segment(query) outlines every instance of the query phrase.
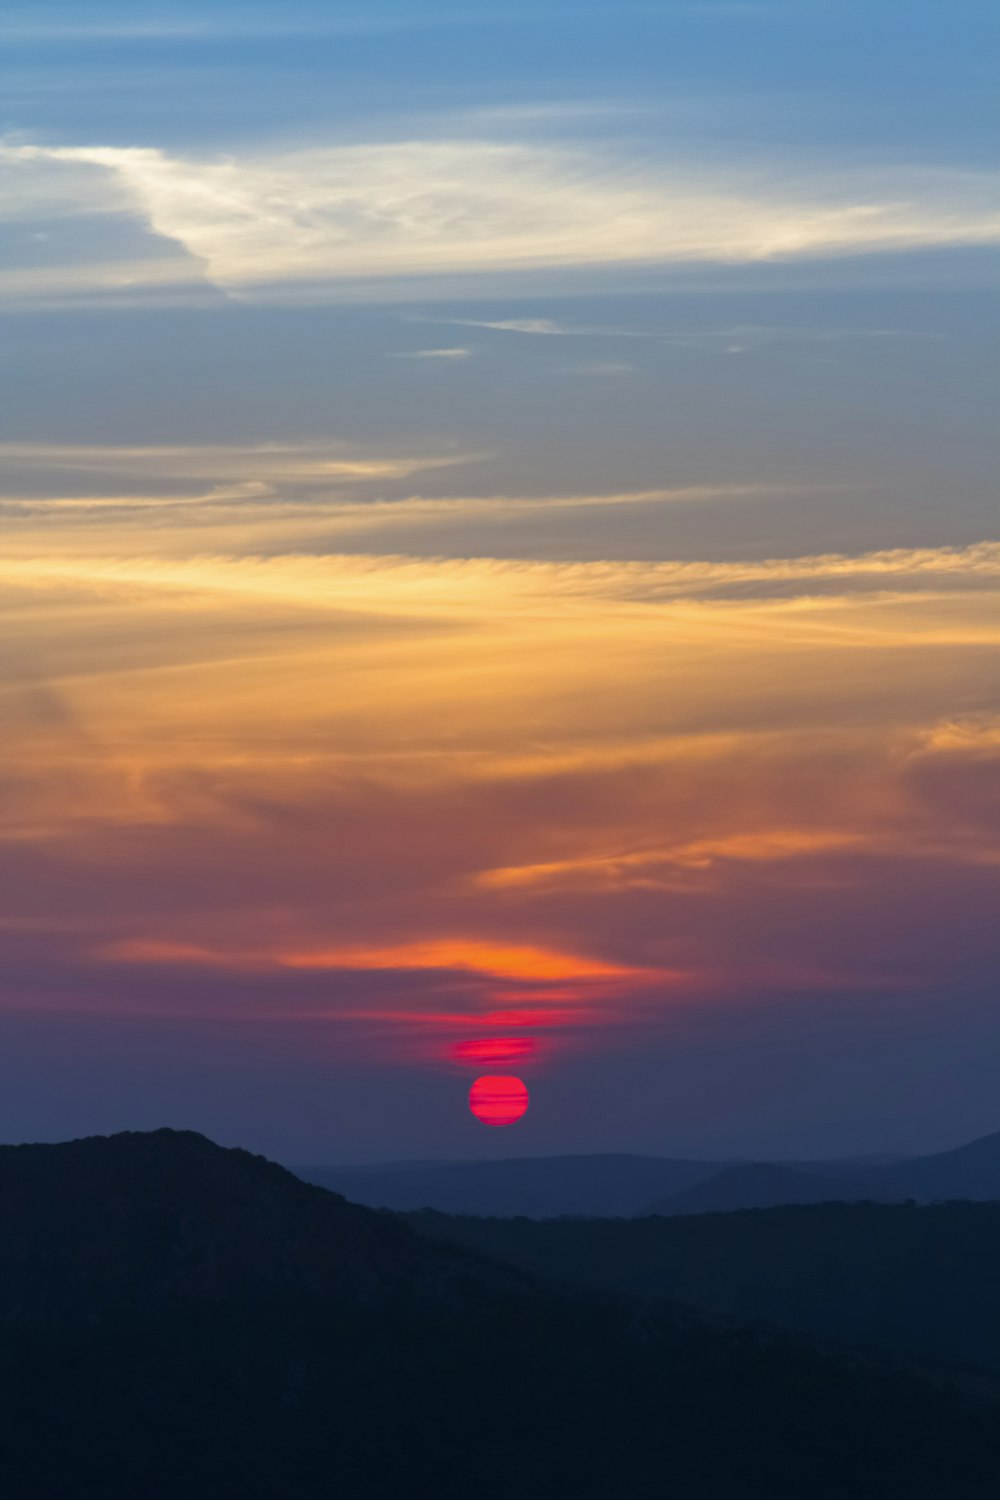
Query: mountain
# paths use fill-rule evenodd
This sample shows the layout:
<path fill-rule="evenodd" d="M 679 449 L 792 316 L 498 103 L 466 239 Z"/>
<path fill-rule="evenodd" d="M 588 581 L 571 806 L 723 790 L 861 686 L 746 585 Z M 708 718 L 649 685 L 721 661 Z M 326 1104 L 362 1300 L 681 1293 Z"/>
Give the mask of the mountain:
<path fill-rule="evenodd" d="M 992 1500 L 1000 1489 L 1000 1407 L 914 1372 L 833 1351 L 798 1337 L 699 1316 L 675 1307 L 559 1288 L 307 1185 L 272 1164 L 187 1133 L 161 1132 L 0 1151 L 0 1493 L 9 1500 L 324 1500 L 336 1494 L 355 1500 L 458 1500 L 459 1496 L 649 1500 L 674 1492 L 714 1500 L 869 1500 L 897 1494 L 916 1500 Z M 649 1220 L 662 1227 L 707 1221 Z"/>
<path fill-rule="evenodd" d="M 1000 1137 L 997 1133 L 951 1152 L 905 1159 L 876 1153 L 847 1159 L 762 1162 L 696 1160 L 621 1154 L 458 1162 L 404 1162 L 358 1167 L 317 1166 L 295 1169 L 302 1180 L 326 1187 L 364 1205 L 406 1212 L 427 1208 L 454 1215 L 553 1217 L 564 1215 L 605 1217 L 732 1210 L 802 1202 L 936 1200 L 952 1198 L 987 1199 L 1000 1196 Z"/>
<path fill-rule="evenodd" d="M 784 1205 L 899 1198 L 903 1195 L 870 1183 L 855 1182 L 832 1172 L 822 1173 L 771 1163 L 749 1163 L 727 1169 L 685 1191 L 667 1196 L 650 1206 L 648 1213 L 666 1215 L 717 1213 Z"/>
<path fill-rule="evenodd" d="M 527 1272 L 631 1296 L 670 1298 L 712 1314 L 752 1319 L 901 1356 L 1000 1373 L 1000 1202 L 951 1202 L 927 1206 L 867 1203 L 796 1206 L 750 1211 L 637 1219 L 557 1221 L 453 1218 L 432 1214 L 410 1216 L 421 1231 L 504 1260 Z"/>
<path fill-rule="evenodd" d="M 111 1311 L 209 1305 L 270 1296 L 304 1295 L 355 1300 L 386 1299 L 403 1289 L 431 1284 L 439 1290 L 468 1274 L 467 1259 L 422 1245 L 404 1226 L 307 1185 L 281 1167 L 241 1150 L 223 1150 L 196 1133 L 163 1130 L 49 1145 L 0 1146 L 0 1322 L 103 1318 Z"/>
<path fill-rule="evenodd" d="M 908 1160 L 879 1170 L 871 1175 L 902 1197 L 911 1197 L 922 1202 L 956 1199 L 985 1200 L 1000 1199 L 1000 1133 L 994 1133 L 951 1151 Z"/>
<path fill-rule="evenodd" d="M 716 1212 L 804 1203 L 877 1201 L 896 1202 L 912 1199 L 922 1203 L 952 1200 L 1000 1200 L 1000 1134 L 993 1134 L 949 1152 L 885 1162 L 877 1158 L 858 1158 L 853 1161 L 794 1163 L 747 1163 L 734 1165 L 681 1191 L 669 1193 L 651 1203 L 648 1212 L 667 1215 Z"/>
<path fill-rule="evenodd" d="M 361 1204 L 404 1212 L 429 1207 L 448 1213 L 512 1216 L 551 1217 L 563 1214 L 609 1216 L 640 1214 L 653 1199 L 684 1190 L 712 1176 L 729 1164 L 624 1154 L 609 1154 L 464 1162 L 400 1163 L 368 1167 L 317 1167 L 297 1169 L 303 1180 L 330 1188 Z"/>

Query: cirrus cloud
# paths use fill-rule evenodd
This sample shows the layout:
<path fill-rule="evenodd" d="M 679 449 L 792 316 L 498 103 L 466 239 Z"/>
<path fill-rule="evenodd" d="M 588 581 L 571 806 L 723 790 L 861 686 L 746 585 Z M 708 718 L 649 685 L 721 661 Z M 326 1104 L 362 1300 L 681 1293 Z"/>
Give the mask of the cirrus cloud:
<path fill-rule="evenodd" d="M 101 255 L 82 262 L 69 251 L 63 263 L 11 268 L 0 277 L 0 294 L 40 297 L 200 283 L 235 297 L 327 297 L 400 283 L 508 272 L 689 263 L 741 263 L 901 252 L 996 243 L 1000 238 L 996 175 L 949 169 L 778 174 L 763 167 L 632 160 L 614 151 L 483 140 L 427 139 L 257 154 L 184 157 L 151 147 L 9 144 L 0 147 L 0 171 L 7 180 L 5 216 L 27 224 L 40 201 L 51 216 L 107 214 L 123 224 L 121 252 L 106 237 Z M 135 222 L 172 247 L 175 255 L 129 257 Z"/>

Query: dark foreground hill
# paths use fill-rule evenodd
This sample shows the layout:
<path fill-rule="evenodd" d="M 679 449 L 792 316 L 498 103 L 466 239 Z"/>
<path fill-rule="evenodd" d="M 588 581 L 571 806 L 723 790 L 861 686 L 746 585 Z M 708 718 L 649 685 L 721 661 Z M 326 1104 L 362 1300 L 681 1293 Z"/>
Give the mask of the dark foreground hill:
<path fill-rule="evenodd" d="M 529 1500 L 694 1496 L 702 1500 L 881 1500 L 893 1494 L 916 1500 L 986 1500 L 1000 1492 L 1000 1416 L 993 1400 L 968 1401 L 958 1390 L 871 1360 L 838 1356 L 794 1337 L 701 1320 L 693 1315 L 548 1287 L 308 1186 L 261 1159 L 219 1149 L 197 1136 L 159 1133 L 0 1151 L 0 1493 L 8 1500 L 349 1500 L 522 1496 Z"/>
<path fill-rule="evenodd" d="M 911 1358 L 977 1368 L 1000 1375 L 1000 1202 L 955 1202 L 928 1206 L 838 1203 L 666 1218 L 549 1221 L 461 1219 L 432 1214 L 411 1216 L 426 1232 L 493 1255 L 529 1272 L 623 1294 L 675 1299 L 713 1314 L 754 1319 Z"/>
<path fill-rule="evenodd" d="M 457 1294 L 469 1277 L 469 1256 L 423 1244 L 403 1225 L 305 1185 L 281 1167 L 240 1150 L 223 1150 L 196 1133 L 164 1130 L 50 1145 L 0 1146 L 0 1323 L 97 1320 L 114 1311 L 142 1312 L 273 1297 L 312 1296 L 354 1305 L 377 1304 L 393 1294 L 420 1290 Z"/>

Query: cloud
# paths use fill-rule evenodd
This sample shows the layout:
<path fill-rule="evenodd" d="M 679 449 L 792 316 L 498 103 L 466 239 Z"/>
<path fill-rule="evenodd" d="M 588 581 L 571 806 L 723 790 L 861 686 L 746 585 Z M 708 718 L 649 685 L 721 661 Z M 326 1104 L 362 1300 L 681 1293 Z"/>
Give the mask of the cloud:
<path fill-rule="evenodd" d="M 939 337 L 904 329 L 781 325 L 757 325 L 739 324 L 720 328 L 664 329 L 582 324 L 571 324 L 551 318 L 531 317 L 495 320 L 422 316 L 408 320 L 544 338 L 590 338 L 632 340 L 636 339 L 680 348 L 721 350 L 725 352 L 745 352 L 748 348 L 807 343 L 836 344 L 855 341 Z"/>
<path fill-rule="evenodd" d="M 1000 576 L 1000 542 L 986 541 L 964 548 L 926 548 L 737 561 L 651 562 L 558 562 L 482 557 L 411 557 L 383 552 L 313 555 L 295 552 L 295 516 L 285 530 L 285 549 L 270 552 L 205 550 L 203 535 L 213 544 L 227 533 L 230 549 L 244 541 L 246 514 L 239 510 L 223 527 L 179 525 L 176 552 L 169 545 L 169 529 L 158 535 L 156 556 L 140 523 L 130 546 L 117 518 L 98 540 L 101 549 L 118 544 L 118 553 L 84 550 L 78 533 L 46 542 L 47 530 L 9 535 L 0 566 L 0 576 L 13 580 L 35 576 L 210 589 L 338 603 L 386 589 L 395 600 L 433 598 L 443 607 L 500 594 L 525 601 L 538 598 L 560 599 L 568 609 L 598 598 L 647 605 L 714 600 L 725 610 L 756 599 L 802 613 L 816 606 L 835 615 L 839 599 L 860 591 L 874 620 L 883 599 L 891 604 L 901 590 L 913 591 L 927 605 L 930 594 L 953 590 L 957 608 L 967 592 L 992 593 Z M 707 488 L 597 496 L 379 501 L 309 508 L 309 515 L 324 509 L 327 524 L 344 518 L 346 529 L 379 533 L 398 521 L 455 521 L 471 515 L 680 503 L 761 494 L 759 487 Z M 983 619 L 984 642 L 997 632 Z"/>
<path fill-rule="evenodd" d="M 993 760 L 1000 757 L 1000 715 L 987 713 L 950 719 L 934 725 L 922 736 L 918 753 L 922 756 L 938 755 Z"/>
<path fill-rule="evenodd" d="M 770 826 L 761 830 L 694 840 L 671 847 L 618 850 L 564 861 L 483 871 L 475 882 L 486 890 L 539 889 L 619 889 L 626 887 L 683 891 L 684 884 L 663 870 L 672 866 L 682 870 L 711 870 L 720 860 L 768 864 L 813 857 L 832 851 L 860 849 L 876 843 L 861 832 L 819 828 L 793 829 Z"/>
<path fill-rule="evenodd" d="M 587 337 L 654 340 L 671 337 L 648 328 L 639 329 L 617 326 L 582 324 L 572 324 L 552 318 L 532 317 L 493 320 L 464 318 L 430 317 L 425 315 L 408 319 L 413 321 L 464 327 L 543 338 L 566 338 Z"/>
<path fill-rule="evenodd" d="M 178 283 L 191 280 L 193 263 L 212 287 L 236 297 L 361 295 L 379 283 L 557 268 L 747 262 L 902 252 L 1000 241 L 996 178 L 986 173 L 940 169 L 839 173 L 792 180 L 761 168 L 730 169 L 632 160 L 604 151 L 468 140 L 421 140 L 387 144 L 327 147 L 282 154 L 181 157 L 153 148 L 5 145 L 0 160 L 12 182 L 7 211 L 25 219 L 38 192 L 34 173 L 44 173 L 49 194 L 63 191 L 68 215 L 86 198 L 92 210 L 120 212 L 123 199 L 149 231 L 181 248 L 191 263 L 160 258 L 153 281 L 162 288 L 176 263 Z M 85 293 L 107 285 L 101 262 L 76 267 L 70 259 L 65 267 L 45 268 L 43 281 Z M 0 276 L 0 295 L 32 290 L 23 270 Z M 129 265 L 128 286 L 142 285 L 143 261 Z"/>
<path fill-rule="evenodd" d="M 649 976 L 634 967 L 544 949 L 460 940 L 442 940 L 370 949 L 346 948 L 284 955 L 279 961 L 288 967 L 305 969 L 446 970 L 468 971 L 493 979 L 525 981 L 532 984 L 558 982 L 584 983 L 593 980 L 622 980 Z"/>
<path fill-rule="evenodd" d="M 235 481 L 240 488 L 215 492 L 211 498 L 219 500 L 254 494 L 246 486 L 257 486 L 258 494 L 275 485 L 310 487 L 407 478 L 421 472 L 468 461 L 469 455 L 435 454 L 420 456 L 359 453 L 347 444 L 329 440 L 325 442 L 177 445 L 153 446 L 0 442 L 0 456 L 8 466 L 51 476 L 66 473 L 78 480 L 87 476 L 139 478 L 164 483 Z"/>
<path fill-rule="evenodd" d="M 440 531 L 457 550 L 481 550 L 483 528 L 518 526 L 521 536 L 532 523 L 547 524 L 560 517 L 569 525 L 587 513 L 750 501 L 784 493 L 782 487 L 757 484 L 693 485 L 607 493 L 458 495 L 402 494 L 390 499 L 385 493 L 417 474 L 468 464 L 483 456 L 465 452 L 412 455 L 360 451 L 340 442 L 146 447 L 0 442 L 0 457 L 8 477 L 0 492 L 0 513 L 21 523 L 9 542 L 16 552 L 30 546 L 32 518 L 60 515 L 63 527 L 38 536 L 38 545 L 53 557 L 65 549 L 87 552 L 106 545 L 112 553 L 147 552 L 149 511 L 158 511 L 157 550 L 162 554 L 195 548 L 230 551 L 236 541 L 243 550 L 289 551 L 301 547 L 334 549 L 334 538 L 376 539 L 379 550 L 407 551 L 415 536 Z"/>
<path fill-rule="evenodd" d="M 520 318 L 503 320 L 449 319 L 435 319 L 434 322 L 446 322 L 453 325 L 503 332 L 546 337 L 563 336 L 592 331 L 573 328 L 548 318 Z"/>
<path fill-rule="evenodd" d="M 783 605 L 767 614 L 750 602 L 690 614 L 591 596 L 569 620 L 549 590 L 528 598 L 480 568 L 460 603 L 439 598 L 448 569 L 426 569 L 424 594 L 396 595 L 392 568 L 374 563 L 362 614 L 343 574 L 328 570 L 324 593 L 297 595 L 292 567 L 281 600 L 221 588 L 206 559 L 199 584 L 96 576 L 89 594 L 37 584 L 16 628 L 23 658 L 37 660 L 72 712 L 11 721 L 3 693 L 4 782 L 0 813 L 0 870 L 8 895 L 0 931 L 5 979 L 0 1010 L 71 1008 L 91 1014 L 269 1023 L 262 1056 L 308 1019 L 315 1049 L 433 1067 L 502 1035 L 543 1039 L 538 1067 L 578 1050 L 670 1049 L 728 999 L 745 1026 L 767 1028 L 768 1005 L 816 1015 L 817 996 L 893 992 L 904 1015 L 923 989 L 941 984 L 951 1005 L 962 970 L 991 972 L 995 955 L 995 830 L 982 819 L 991 784 L 927 761 L 924 739 L 990 684 L 992 651 L 939 639 L 939 605 L 911 609 L 905 637 L 875 643 L 865 600 L 811 612 Z"/>
<path fill-rule="evenodd" d="M 569 982 L 579 984 L 594 981 L 650 979 L 646 970 L 549 949 L 459 938 L 370 947 L 344 946 L 307 951 L 254 950 L 242 945 L 237 952 L 155 940 L 133 939 L 110 945 L 101 955 L 115 962 L 153 963 L 236 968 L 272 967 L 313 971 L 376 971 L 390 973 L 405 971 L 450 971 L 469 973 L 491 980 L 519 981 L 534 985 Z"/>
<path fill-rule="evenodd" d="M 615 528 L 629 509 L 755 503 L 773 490 L 752 484 L 576 495 L 411 495 L 409 469 L 461 455 L 321 442 L 112 447 L 31 443 L 0 449 L 5 468 L 35 491 L 8 499 L 0 564 L 0 633 L 18 647 L 0 658 L 0 882 L 9 893 L 0 922 L 4 1007 L 266 1022 L 276 1029 L 304 1017 L 330 1048 L 452 1069 L 456 1047 L 522 1034 L 544 1042 L 532 1066 L 599 1044 L 607 1054 L 639 1029 L 666 1052 L 677 1032 L 726 1002 L 744 1016 L 763 1003 L 810 1009 L 821 995 L 912 995 L 995 967 L 997 725 L 995 703 L 1000 544 L 684 561 L 514 561 L 467 545 L 506 517 L 519 534 L 554 514 Z M 408 555 L 402 541 L 417 534 L 463 555 Z"/>
<path fill-rule="evenodd" d="M 436 348 L 423 350 L 398 352 L 389 355 L 390 358 L 405 360 L 428 360 L 459 361 L 471 358 L 471 352 L 468 348 L 456 347 L 450 348 Z"/>

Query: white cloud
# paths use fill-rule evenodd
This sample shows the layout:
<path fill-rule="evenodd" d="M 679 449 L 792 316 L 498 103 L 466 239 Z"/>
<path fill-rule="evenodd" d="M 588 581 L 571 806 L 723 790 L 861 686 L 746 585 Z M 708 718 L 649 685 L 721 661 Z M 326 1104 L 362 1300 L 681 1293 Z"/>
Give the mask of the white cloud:
<path fill-rule="evenodd" d="M 422 350 L 398 352 L 389 355 L 390 358 L 405 360 L 427 360 L 460 361 L 468 358 L 472 355 L 469 349 L 461 347 L 435 348 Z"/>
<path fill-rule="evenodd" d="M 38 193 L 35 172 L 46 174 L 45 193 L 64 194 L 66 213 L 129 205 L 135 217 L 198 262 L 207 281 L 231 295 L 269 297 L 291 288 L 322 298 L 380 281 L 544 269 L 705 262 L 752 262 L 906 251 L 1000 242 L 997 178 L 990 174 L 941 170 L 787 181 L 765 173 L 661 168 L 583 150 L 481 141 L 412 141 L 395 144 L 322 148 L 275 155 L 181 158 L 153 148 L 8 146 L 0 148 L 0 162 L 16 173 L 10 211 L 30 220 Z M 542 320 L 518 320 L 520 331 L 553 332 Z M 91 286 L 100 268 L 87 264 L 81 284 Z M 142 279 L 141 261 L 129 273 Z"/>
<path fill-rule="evenodd" d="M 721 328 L 665 329 L 565 323 L 551 318 L 533 317 L 505 319 L 433 318 L 424 316 L 407 320 L 543 338 L 598 338 L 640 340 L 684 348 L 720 348 L 728 352 L 743 352 L 751 347 L 800 343 L 834 344 L 855 341 L 939 337 L 904 329 L 781 325 L 737 325 Z"/>
<path fill-rule="evenodd" d="M 566 336 L 595 331 L 588 329 L 581 329 L 561 324 L 554 320 L 545 318 L 522 318 L 503 320 L 450 319 L 435 319 L 434 322 L 446 322 L 450 325 L 532 336 L 553 337 Z"/>

